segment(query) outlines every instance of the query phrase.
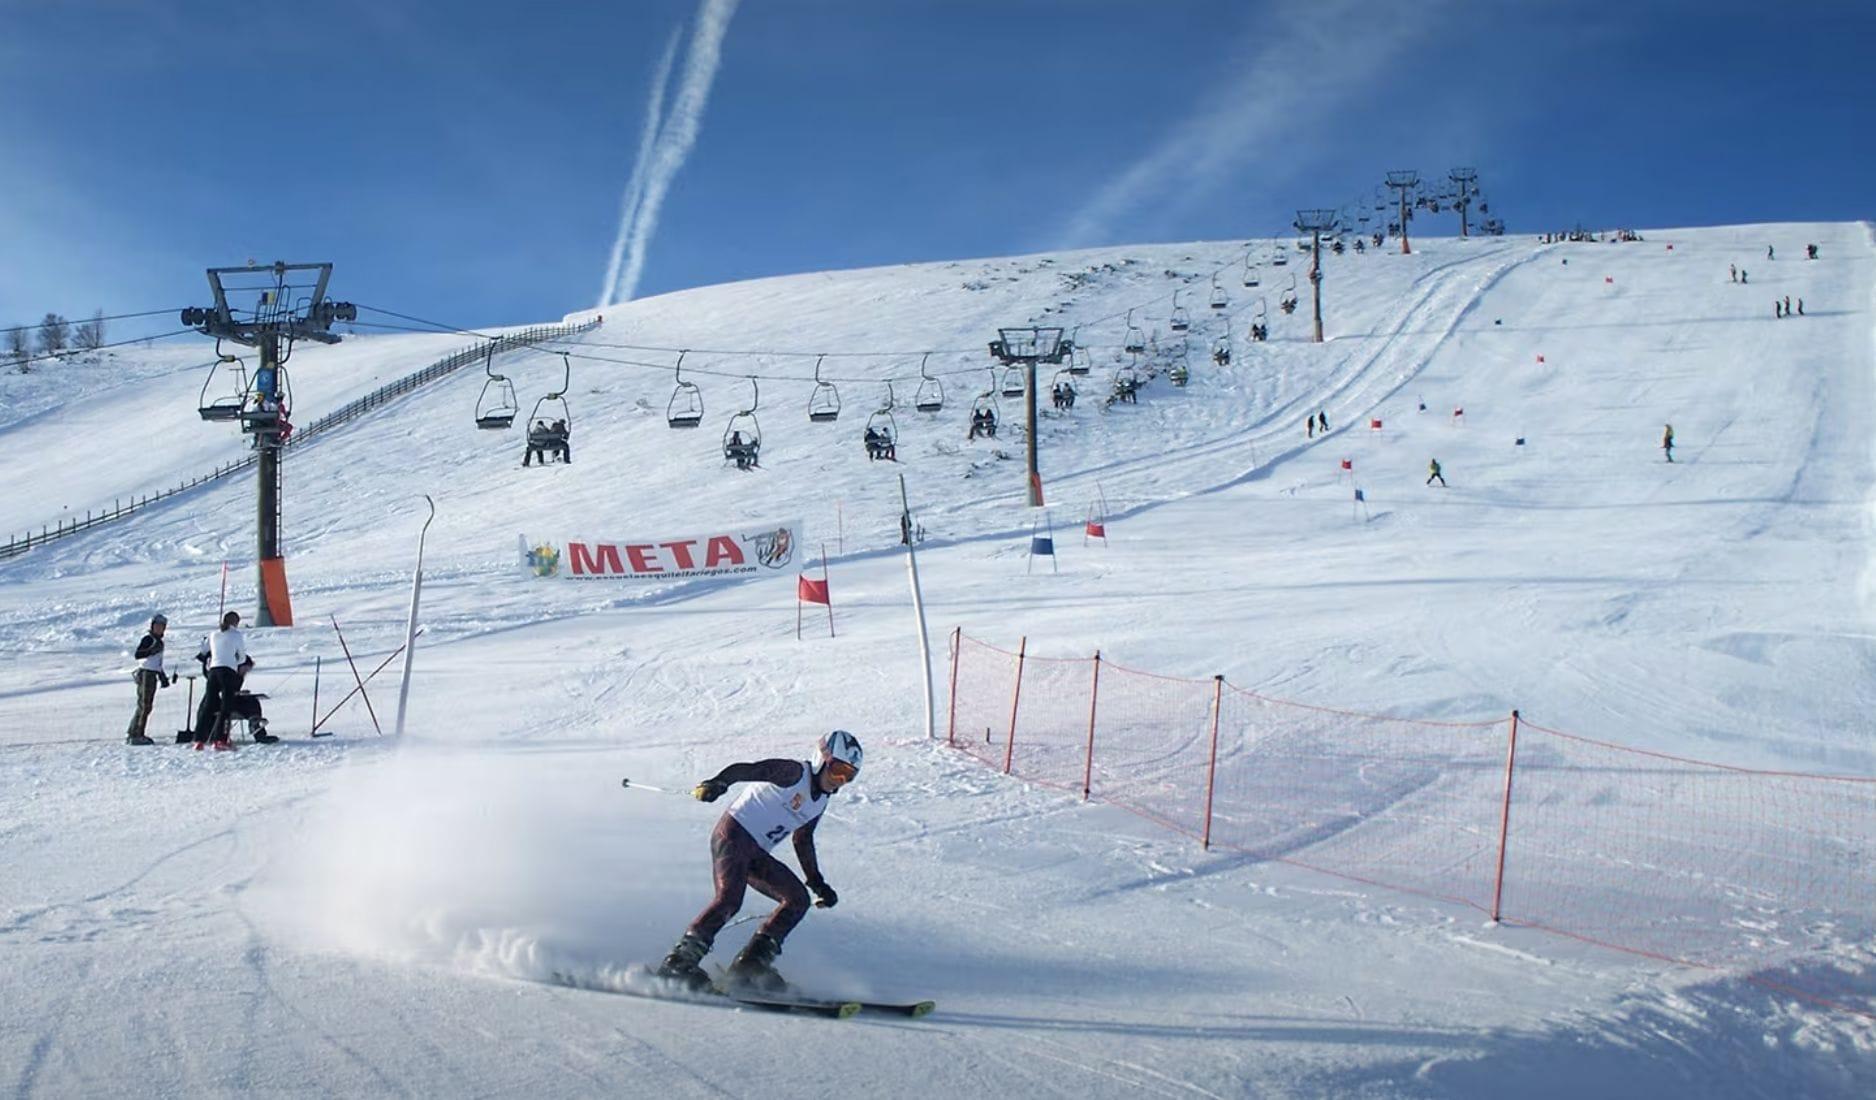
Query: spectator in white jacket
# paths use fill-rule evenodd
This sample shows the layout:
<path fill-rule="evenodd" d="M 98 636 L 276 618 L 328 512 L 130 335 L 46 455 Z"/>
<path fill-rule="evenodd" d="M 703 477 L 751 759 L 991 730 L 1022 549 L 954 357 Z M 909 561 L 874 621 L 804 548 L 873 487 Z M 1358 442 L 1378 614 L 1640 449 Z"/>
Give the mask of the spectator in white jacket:
<path fill-rule="evenodd" d="M 240 688 L 243 663 L 252 663 L 246 649 L 244 633 L 238 629 L 240 615 L 230 610 L 223 615 L 219 629 L 203 638 L 195 658 L 203 663 L 207 685 L 198 712 L 194 734 L 195 746 L 199 750 L 212 741 L 217 750 L 231 749 L 225 719 L 233 713 L 233 698 Z"/>

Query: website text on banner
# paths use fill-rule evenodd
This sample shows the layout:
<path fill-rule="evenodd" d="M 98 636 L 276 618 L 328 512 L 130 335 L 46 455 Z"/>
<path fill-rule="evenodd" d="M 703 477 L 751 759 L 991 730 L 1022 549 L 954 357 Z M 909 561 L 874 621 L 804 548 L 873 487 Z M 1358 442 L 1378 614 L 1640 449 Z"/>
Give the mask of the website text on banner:
<path fill-rule="evenodd" d="M 1754 982 L 1860 1011 L 1848 977 L 1807 957 L 1866 957 L 1876 933 L 1876 779 L 1757 771 L 1632 749 L 1551 729 L 1517 717 L 1462 724 L 1380 716 L 1268 698 L 1215 679 L 1169 677 L 1126 668 L 1100 656 L 1060 660 L 1002 649 L 953 632 L 949 744 L 1008 774 L 1122 808 L 1209 845 L 1466 906 L 1503 921 L 1681 964 L 1751 971 Z"/>
<path fill-rule="evenodd" d="M 520 538 L 521 564 L 534 577 L 579 580 L 659 580 L 750 575 L 786 569 L 795 558 L 802 534 L 801 520 L 780 523 L 726 528 L 702 534 L 660 538 L 598 539 L 579 537 Z"/>

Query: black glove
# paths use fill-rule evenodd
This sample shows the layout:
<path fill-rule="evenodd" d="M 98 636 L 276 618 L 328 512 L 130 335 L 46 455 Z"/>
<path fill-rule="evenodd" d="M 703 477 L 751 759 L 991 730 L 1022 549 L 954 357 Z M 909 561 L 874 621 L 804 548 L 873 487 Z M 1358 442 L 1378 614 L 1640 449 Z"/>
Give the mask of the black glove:
<path fill-rule="evenodd" d="M 171 686 L 171 678 L 165 673 L 159 672 L 159 678 L 160 686 L 164 688 Z"/>
<path fill-rule="evenodd" d="M 698 784 L 691 793 L 695 799 L 705 802 L 713 802 L 722 796 L 729 788 L 729 784 L 713 779 L 708 779 Z"/>
<path fill-rule="evenodd" d="M 815 906 L 821 908 L 833 908 L 839 900 L 837 892 L 825 880 L 816 880 L 805 884 L 815 897 Z"/>

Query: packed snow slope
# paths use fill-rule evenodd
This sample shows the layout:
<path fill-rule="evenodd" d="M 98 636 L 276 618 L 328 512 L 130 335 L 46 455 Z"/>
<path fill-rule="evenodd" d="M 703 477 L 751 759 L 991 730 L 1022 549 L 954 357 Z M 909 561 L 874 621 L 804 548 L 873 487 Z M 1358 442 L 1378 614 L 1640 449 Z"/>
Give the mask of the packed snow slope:
<path fill-rule="evenodd" d="M 1304 259 L 1252 242 L 1259 287 L 1244 287 L 1244 242 L 1168 245 L 798 276 L 687 291 L 606 309 L 604 324 L 563 346 L 497 357 L 528 410 L 571 369 L 572 465 L 522 469 L 521 434 L 473 427 L 483 376 L 467 370 L 288 454 L 284 534 L 298 626 L 251 637 L 280 743 L 224 755 L 124 746 L 130 648 L 152 610 L 169 614 L 175 667 L 212 622 L 223 560 L 234 608 L 253 606 L 253 484 L 241 476 L 0 566 L 0 974 L 0 1070 L 17 1094 L 312 1092 L 340 1094 L 997 1095 L 1865 1095 L 1876 1083 L 1876 1028 L 1869 1017 L 1770 991 L 1741 975 L 1688 970 L 1480 920 L 1469 910 L 1198 847 L 1137 817 L 1007 779 L 925 738 L 922 674 L 897 529 L 900 473 L 917 517 L 943 730 L 943 633 L 1205 678 L 1321 706 L 1444 720 L 1525 715 L 1586 736 L 1749 767 L 1876 776 L 1866 715 L 1876 656 L 1866 600 L 1876 246 L 1865 223 L 1647 231 L 1645 242 L 1541 245 L 1528 238 L 1415 240 L 1415 252 L 1325 256 L 1326 344 L 1310 343 Z M 929 1020 L 831 1022 L 561 988 L 550 977 L 629 988 L 628 967 L 657 959 L 707 898 L 710 806 L 620 788 L 619 777 L 680 789 L 736 759 L 801 755 L 834 726 L 862 736 L 868 766 L 819 828 L 822 867 L 842 898 L 791 936 L 780 968 L 806 988 L 940 1001 Z M 194 418 L 201 377 L 178 350 L 21 397 L 0 426 L 7 524 L 23 529 L 239 455 L 237 435 Z M 516 537 L 659 538 L 794 519 L 830 554 L 838 636 L 795 640 L 793 567 L 749 582 L 578 583 L 527 576 Z M 1094 361 L 1072 413 L 1045 413 L 1038 436 L 1049 512 L 1027 509 L 1016 402 L 996 440 L 965 440 L 969 403 L 992 379 L 982 347 L 1000 324 L 1077 324 Z M 315 657 L 323 712 L 351 680 L 332 619 L 366 673 L 401 643 L 423 493 L 434 499 L 407 736 L 380 739 L 356 700 L 309 740 Z M 462 336 L 385 337 L 297 351 L 291 368 L 302 421 L 462 345 Z M 1191 318 L 1188 386 L 1151 379 L 1137 404 L 1102 405 L 1133 308 L 1161 372 L 1177 359 L 1173 291 Z M 726 467 L 719 440 L 760 374 L 761 470 Z M 1876 956 L 1866 945 L 1822 961 L 1851 1008 L 1876 1009 Z M 859 436 L 893 378 L 899 463 L 868 463 Z M 676 348 L 708 411 L 697 432 L 665 427 Z M 845 407 L 831 426 L 806 418 L 819 353 Z M 947 406 L 930 416 L 906 408 L 930 350 Z M 1035 522 L 1054 524 L 1060 573 L 1024 555 Z M 1104 500 L 1110 544 L 1082 546 L 1080 520 Z M 378 721 L 395 711 L 395 665 L 371 686 Z M 154 733 L 183 721 L 180 689 L 160 694 Z M 753 926 L 727 929 L 713 958 L 727 960 Z M 1277 306 L 1294 273 L 1305 301 L 1293 317 Z M 1231 363 L 1208 354 L 1229 326 Z M 1773 318 L 1787 293 L 1806 315 Z M 1260 309 L 1272 339 L 1247 340 Z M 1449 487 L 1423 484 L 1436 457 Z"/>

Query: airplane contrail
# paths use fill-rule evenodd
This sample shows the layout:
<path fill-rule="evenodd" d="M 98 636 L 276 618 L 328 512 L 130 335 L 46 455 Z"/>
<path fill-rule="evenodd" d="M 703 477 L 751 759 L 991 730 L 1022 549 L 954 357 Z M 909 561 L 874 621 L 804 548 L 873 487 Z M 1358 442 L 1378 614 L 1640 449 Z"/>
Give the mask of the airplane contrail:
<path fill-rule="evenodd" d="M 629 228 L 624 267 L 609 295 L 613 302 L 631 300 L 644 266 L 646 249 L 656 229 L 664 197 L 695 144 L 714 78 L 721 61 L 721 44 L 739 0 L 700 0 L 699 12 L 674 101 L 656 136 L 644 175 L 643 188 Z"/>
<path fill-rule="evenodd" d="M 682 30 L 681 26 L 673 30 L 654 76 L 643 128 L 633 170 L 624 193 L 619 227 L 610 255 L 608 268 L 596 307 L 602 307 L 612 301 L 612 293 L 618 281 L 632 225 L 642 197 L 645 172 L 653 145 L 659 133 L 664 99 Z"/>

